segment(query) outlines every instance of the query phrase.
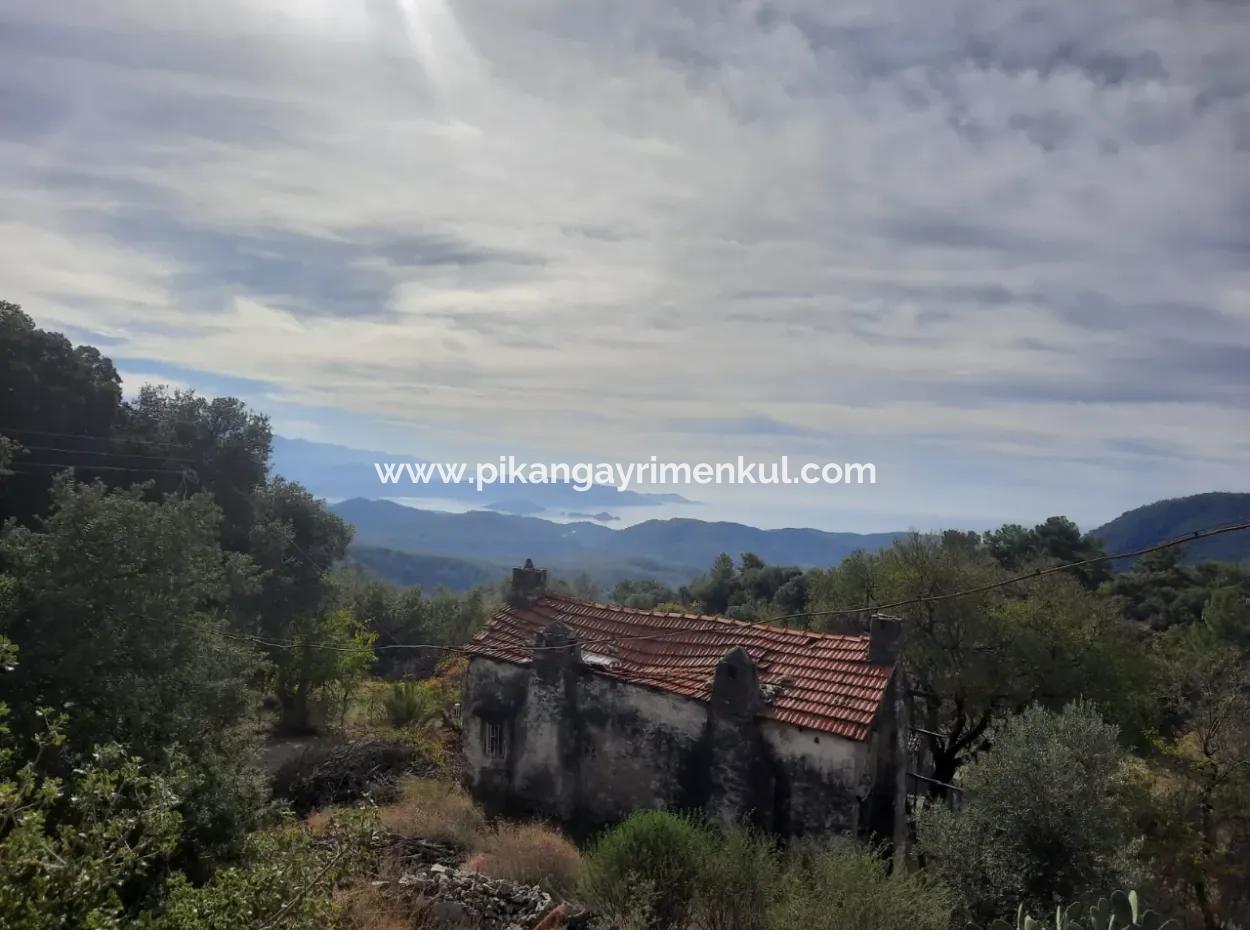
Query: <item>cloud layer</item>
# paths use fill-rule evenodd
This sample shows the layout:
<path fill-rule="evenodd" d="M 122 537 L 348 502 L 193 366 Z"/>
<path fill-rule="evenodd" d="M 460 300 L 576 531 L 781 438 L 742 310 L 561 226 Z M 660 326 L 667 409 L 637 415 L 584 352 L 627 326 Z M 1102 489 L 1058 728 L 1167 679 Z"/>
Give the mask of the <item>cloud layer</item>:
<path fill-rule="evenodd" d="M 135 372 L 159 363 L 187 372 L 266 383 L 256 402 L 331 439 L 444 455 L 526 450 L 605 459 L 656 454 L 705 460 L 773 451 L 879 462 L 883 484 L 852 506 L 921 521 L 929 515 L 1028 519 L 1061 510 L 1094 520 L 1160 495 L 1243 486 L 1250 428 L 1250 14 L 1243 4 L 1213 0 L 1110 0 L 1092 5 L 979 0 L 884 0 L 858 9 L 818 2 L 467 0 L 256 0 L 209 5 L 65 0 L 0 13 L 0 261 L 7 298 L 21 302 L 42 322 L 100 343 Z M 769 498 L 741 516 L 769 523 Z"/>

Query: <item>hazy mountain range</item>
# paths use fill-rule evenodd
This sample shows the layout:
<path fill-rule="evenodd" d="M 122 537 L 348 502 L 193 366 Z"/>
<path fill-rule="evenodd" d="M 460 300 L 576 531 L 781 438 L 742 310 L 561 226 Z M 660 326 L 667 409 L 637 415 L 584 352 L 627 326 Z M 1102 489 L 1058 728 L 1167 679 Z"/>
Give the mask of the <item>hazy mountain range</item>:
<path fill-rule="evenodd" d="M 502 493 L 499 501 L 484 501 L 471 486 L 433 485 L 422 496 L 476 503 L 486 509 L 457 513 L 418 509 L 380 498 L 384 490 L 412 493 L 412 488 L 384 488 L 373 475 L 373 462 L 417 460 L 411 457 L 280 437 L 274 437 L 274 471 L 328 498 L 346 498 L 332 508 L 356 528 L 352 557 L 368 569 L 399 584 L 463 589 L 498 580 L 527 557 L 566 578 L 585 572 L 605 589 L 625 578 L 649 578 L 678 586 L 704 572 L 719 553 L 754 552 L 767 562 L 807 567 L 835 565 L 856 549 L 873 551 L 889 545 L 905 531 L 864 534 L 802 529 L 762 529 L 738 523 L 679 518 L 655 519 L 616 529 L 591 521 L 563 523 L 508 511 L 565 514 L 570 506 L 605 505 L 623 508 L 685 501 L 681 496 L 623 492 L 607 486 L 580 493 L 566 486 L 531 485 L 522 499 Z M 1208 527 L 1250 520 L 1250 493 L 1209 493 L 1151 503 L 1130 511 L 1091 531 L 1112 552 L 1131 550 Z M 1185 547 L 1184 559 L 1250 560 L 1249 530 L 1201 541 Z"/>
<path fill-rule="evenodd" d="M 617 530 L 590 522 L 556 523 L 538 518 L 487 511 L 451 513 L 417 509 L 390 501 L 356 498 L 333 505 L 332 509 L 356 528 L 355 559 L 395 581 L 401 573 L 413 579 L 425 572 L 418 559 L 398 559 L 395 551 L 421 557 L 436 555 L 440 561 L 429 568 L 441 576 L 448 575 L 447 557 L 458 559 L 466 581 L 493 567 L 495 577 L 529 557 L 565 577 L 584 571 L 604 586 L 625 578 L 652 578 L 672 584 L 684 583 L 703 571 L 719 553 L 755 552 L 767 562 L 808 566 L 835 564 L 856 549 L 874 550 L 890 544 L 901 533 L 833 533 L 810 529 L 766 530 L 735 523 L 683 519 L 651 520 Z"/>

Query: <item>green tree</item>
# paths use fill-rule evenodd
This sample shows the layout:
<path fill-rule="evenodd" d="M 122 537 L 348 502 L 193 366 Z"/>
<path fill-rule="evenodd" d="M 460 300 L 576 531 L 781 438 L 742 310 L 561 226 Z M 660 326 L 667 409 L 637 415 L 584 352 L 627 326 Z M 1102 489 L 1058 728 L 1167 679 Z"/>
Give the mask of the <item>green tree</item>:
<path fill-rule="evenodd" d="M 932 875 L 959 893 L 969 917 L 984 922 L 1012 911 L 1021 903 L 1031 912 L 1044 912 L 1088 894 L 1105 894 L 1134 881 L 1137 843 L 1132 834 L 1124 774 L 1125 754 L 1119 745 L 1115 726 L 1105 723 L 1090 704 L 1074 703 L 1058 713 L 1035 706 L 1001 724 L 992 733 L 993 748 L 962 769 L 963 802 L 956 810 L 941 804 L 929 805 L 918 818 L 918 849 Z"/>
<path fill-rule="evenodd" d="M 308 729 L 314 724 L 314 700 L 323 699 L 327 711 L 335 711 L 341 723 L 353 693 L 375 661 L 373 646 L 376 635 L 366 630 L 348 610 L 339 609 L 311 618 L 294 628 L 292 645 L 282 650 L 275 667 L 275 689 L 283 712 L 282 727 L 296 733 Z"/>
<path fill-rule="evenodd" d="M 268 418 L 252 411 L 242 402 L 231 397 L 207 398 L 192 391 L 145 384 L 136 398 L 120 408 L 114 430 L 114 448 L 130 449 L 148 456 L 159 454 L 169 456 L 160 473 L 151 476 L 158 491 L 174 491 L 186 487 L 210 492 L 224 514 L 221 531 L 223 547 L 235 551 L 247 551 L 248 533 L 254 519 L 252 494 L 266 483 L 272 436 Z"/>
<path fill-rule="evenodd" d="M 1128 571 L 1119 573 L 1107 587 L 1107 591 L 1116 601 L 1126 616 L 1154 631 L 1160 631 L 1193 624 L 1199 621 L 1208 602 L 1216 591 L 1232 588 L 1242 598 L 1250 597 L 1250 568 L 1211 562 L 1189 565 L 1182 563 L 1182 553 L 1179 547 L 1149 553 L 1138 559 Z"/>
<path fill-rule="evenodd" d="M 1162 636 L 1158 644 L 1171 686 L 1168 696 L 1175 733 L 1142 767 L 1142 780 L 1152 803 L 1147 809 L 1148 847 L 1157 880 L 1172 892 L 1206 930 L 1250 924 L 1250 652 L 1245 639 L 1250 626 L 1250 606 L 1232 590 L 1226 589 L 1209 604 L 1200 624 L 1175 628 Z"/>
<path fill-rule="evenodd" d="M 76 449 L 101 449 L 98 437 L 108 437 L 117 413 L 121 397 L 120 379 L 111 362 L 91 346 L 75 346 L 61 334 L 43 331 L 15 304 L 0 300 L 0 428 L 13 440 L 39 447 L 37 462 L 66 465 L 92 458 L 97 464 L 108 462 L 108 456 L 85 456 Z M 33 466 L 22 468 L 0 487 L 0 520 L 10 515 L 26 521 L 47 508 L 49 501 L 50 479 L 54 469 Z"/>
<path fill-rule="evenodd" d="M 9 930 L 44 930 L 51 927 L 78 927 L 107 930 L 124 926 L 125 895 L 132 895 L 156 878 L 176 846 L 182 822 L 177 809 L 187 776 L 174 759 L 156 772 L 114 744 L 95 747 L 89 756 L 75 759 L 65 780 L 47 770 L 47 758 L 63 754 L 65 716 L 42 707 L 36 714 L 42 725 L 23 748 L 7 726 L 8 707 L 0 703 L 0 925 Z M 10 672 L 19 665 L 17 648 L 0 636 L 0 667 Z"/>
<path fill-rule="evenodd" d="M 143 490 L 110 490 L 101 485 L 79 485 L 63 478 L 53 485 L 53 510 L 34 527 L 7 526 L 0 533 L 0 589 L 0 631 L 21 649 L 22 661 L 14 671 L 0 677 L 0 697 L 15 709 L 11 725 L 26 742 L 45 725 L 34 709 L 45 704 L 71 711 L 63 735 L 67 757 L 87 756 L 98 741 L 113 741 L 148 763 L 159 764 L 171 747 L 182 747 L 197 778 L 181 800 L 187 828 L 183 853 L 209 857 L 228 851 L 254 825 L 262 804 L 262 784 L 254 768 L 247 722 L 255 706 L 254 682 L 261 657 L 230 635 L 224 610 L 234 591 L 250 582 L 245 558 L 223 553 L 217 539 L 221 514 L 207 494 L 158 502 L 144 499 Z"/>
<path fill-rule="evenodd" d="M 622 580 L 613 589 L 608 598 L 613 603 L 628 607 L 642 609 L 654 609 L 657 604 L 678 600 L 676 592 L 662 583 L 651 580 Z"/>
<path fill-rule="evenodd" d="M 1017 572 L 1035 565 L 1069 563 L 1101 558 L 1107 554 L 1100 540 L 1082 534 L 1074 522 L 1064 516 L 1053 516 L 1030 530 L 1018 524 L 1005 524 L 998 530 L 985 533 L 981 541 L 998 563 L 1007 570 Z M 1110 564 L 1104 561 L 1072 570 L 1074 577 L 1079 578 L 1084 586 L 1093 589 L 1111 577 Z"/>
<path fill-rule="evenodd" d="M 938 597 L 895 610 L 903 622 L 904 662 L 912 688 L 915 721 L 932 764 L 932 776 L 940 782 L 950 783 L 958 769 L 988 745 L 987 733 L 994 721 L 1039 701 L 1056 708 L 1079 696 L 1103 701 L 1109 714 L 1137 736 L 1150 726 L 1149 700 L 1141 695 L 1143 671 L 1134 661 L 1143 654 L 1123 620 L 1094 594 L 1067 577 L 1051 576 L 1012 588 L 1005 587 L 942 600 L 942 595 L 977 589 L 1004 580 L 1007 574 L 985 548 L 973 547 L 963 535 L 933 537 L 915 534 L 876 554 L 860 556 L 820 576 L 813 585 L 812 610 Z M 863 622 L 862 615 L 834 616 L 821 619 L 827 629 L 848 629 Z M 838 598 L 828 608 L 824 598 Z"/>
<path fill-rule="evenodd" d="M 333 612 L 339 595 L 330 567 L 345 556 L 351 537 L 351 528 L 299 485 L 276 477 L 251 494 L 252 522 L 249 533 L 248 552 L 258 569 L 258 587 L 236 603 L 238 621 L 244 633 L 259 638 L 276 670 L 273 681 L 282 713 L 281 727 L 292 732 L 308 731 L 313 725 L 313 697 L 326 683 L 339 680 L 339 674 L 326 665 L 336 656 L 343 656 L 343 675 L 354 674 L 345 666 L 354 660 L 356 646 L 341 640 L 342 629 Z M 334 649 L 316 649 L 317 642 L 332 641 Z"/>
<path fill-rule="evenodd" d="M 777 614 L 797 611 L 806 600 L 808 580 L 801 569 L 793 566 L 768 565 L 756 553 L 742 553 L 737 569 L 728 554 L 719 555 L 708 573 L 691 583 L 689 593 L 697 609 L 705 613 L 722 614 L 740 620 L 765 620 Z"/>
<path fill-rule="evenodd" d="M 735 567 L 732 558 L 725 552 L 717 557 L 708 573 L 691 583 L 691 593 L 703 612 L 713 614 L 721 614 L 727 610 L 734 589 Z"/>
<path fill-rule="evenodd" d="M 812 571 L 808 586 L 807 608 L 811 610 L 828 610 L 840 607 L 850 609 L 866 608 L 883 602 L 886 581 L 884 561 L 876 554 L 857 549 L 849 555 L 834 569 Z M 808 625 L 829 625 L 819 618 L 810 618 L 805 621 Z"/>

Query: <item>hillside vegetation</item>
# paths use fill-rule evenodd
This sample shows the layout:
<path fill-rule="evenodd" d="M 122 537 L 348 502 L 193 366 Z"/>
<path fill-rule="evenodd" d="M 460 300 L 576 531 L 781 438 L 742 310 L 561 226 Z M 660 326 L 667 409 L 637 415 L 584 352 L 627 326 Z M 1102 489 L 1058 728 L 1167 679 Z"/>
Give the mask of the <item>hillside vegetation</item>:
<path fill-rule="evenodd" d="M 1177 538 L 1197 530 L 1237 522 L 1250 522 L 1250 493 L 1214 492 L 1158 501 L 1129 511 L 1092 531 L 1092 535 L 1102 540 L 1110 552 L 1130 551 L 1148 546 L 1160 540 Z M 1195 542 L 1185 548 L 1181 560 L 1190 563 L 1213 560 L 1245 563 L 1250 561 L 1250 538 L 1245 534 L 1229 534 Z"/>

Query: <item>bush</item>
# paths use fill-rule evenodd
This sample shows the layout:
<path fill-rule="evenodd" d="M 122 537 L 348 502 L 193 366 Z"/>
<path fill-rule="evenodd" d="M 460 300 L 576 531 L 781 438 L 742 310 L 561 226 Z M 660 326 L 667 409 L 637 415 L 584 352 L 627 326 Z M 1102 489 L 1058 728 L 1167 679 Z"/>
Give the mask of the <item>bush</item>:
<path fill-rule="evenodd" d="M 485 817 L 463 790 L 450 783 L 429 779 L 409 778 L 400 784 L 400 800 L 381 809 L 382 823 L 387 829 L 404 837 L 412 837 L 450 844 L 463 849 L 473 848 L 486 829 Z"/>
<path fill-rule="evenodd" d="M 125 926 L 123 894 L 140 892 L 174 852 L 183 824 L 176 810 L 179 789 L 185 784 L 185 771 L 176 766 L 155 774 L 114 745 L 99 747 L 67 783 L 42 774 L 36 761 L 14 770 L 12 751 L 0 744 L 0 925 L 9 930 L 43 930 L 50 927 L 88 927 L 94 930 L 111 930 Z"/>
<path fill-rule="evenodd" d="M 844 847 L 793 857 L 785 882 L 784 894 L 771 909 L 768 916 L 768 925 L 776 930 L 848 930 L 950 930 L 955 902 L 953 894 L 918 875 L 889 876 L 883 860 L 872 851 L 848 844 Z"/>
<path fill-rule="evenodd" d="M 390 692 L 383 700 L 383 706 L 388 722 L 395 727 L 425 726 L 435 721 L 449 702 L 446 690 L 434 681 L 417 682 L 403 681 L 392 684 Z"/>
<path fill-rule="evenodd" d="M 484 854 L 478 858 L 477 869 L 482 874 L 526 884 L 537 885 L 557 896 L 568 897 L 576 891 L 582 870 L 582 858 L 576 846 L 561 833 L 542 824 L 528 823 L 524 824 L 503 824 L 485 840 Z"/>
<path fill-rule="evenodd" d="M 695 930 L 763 930 L 767 925 L 766 914 L 782 893 L 783 861 L 775 842 L 767 836 L 744 826 L 734 826 L 723 831 L 711 842 L 705 845 L 700 860 L 691 924 Z"/>
<path fill-rule="evenodd" d="M 656 928 L 676 928 L 684 925 L 697 889 L 701 850 L 710 844 L 710 836 L 700 823 L 686 816 L 662 811 L 648 811 L 633 814 L 619 825 L 602 835 L 587 856 L 581 894 L 592 911 L 618 922 L 627 919 L 646 907 L 650 910 L 649 926 Z"/>
<path fill-rule="evenodd" d="M 336 885 L 351 877 L 365 873 L 373 866 L 380 843 L 375 814 L 364 809 L 342 813 L 327 830 L 315 836 L 303 826 L 289 826 L 251 836 L 243 864 L 218 870 L 209 883 L 196 887 L 179 874 L 168 883 L 163 907 L 139 920 L 138 930 L 239 930 L 246 927 L 267 930 L 320 930 L 333 923 L 336 912 L 334 893 Z"/>
<path fill-rule="evenodd" d="M 1055 714 L 1037 706 L 1006 722 L 993 736 L 993 748 L 962 770 L 965 802 L 958 812 L 942 807 L 929 807 L 918 819 L 919 849 L 931 872 L 960 894 L 969 918 L 982 922 L 1012 911 L 1020 902 L 1027 911 L 1049 913 L 1059 904 L 1133 883 L 1131 860 L 1135 850 L 1121 797 L 1123 752 L 1117 744 L 1117 728 L 1103 722 L 1092 706 L 1076 703 Z"/>

